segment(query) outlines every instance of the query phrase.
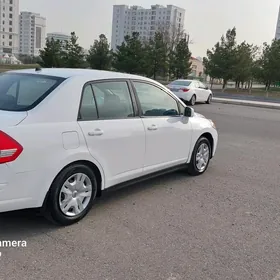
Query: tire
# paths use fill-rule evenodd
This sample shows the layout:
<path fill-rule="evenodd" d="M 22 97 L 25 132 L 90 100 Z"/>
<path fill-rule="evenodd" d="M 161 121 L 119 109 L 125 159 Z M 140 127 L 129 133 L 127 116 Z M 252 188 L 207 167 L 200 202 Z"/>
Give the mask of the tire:
<path fill-rule="evenodd" d="M 210 94 L 206 102 L 206 104 L 211 104 L 212 98 L 212 94 Z"/>
<path fill-rule="evenodd" d="M 212 150 L 211 145 L 208 139 L 204 137 L 200 137 L 195 145 L 192 155 L 190 163 L 188 165 L 188 173 L 192 176 L 197 176 L 203 174 L 207 169 L 210 161 Z M 202 145 L 206 145 L 208 149 L 208 157 L 204 167 L 200 169 L 196 159 L 198 153 L 200 148 Z M 204 160 L 206 158 L 205 156 Z"/>
<path fill-rule="evenodd" d="M 81 164 L 74 164 L 61 171 L 52 184 L 47 199 L 46 206 L 44 210 L 44 216 L 53 223 L 64 226 L 73 224 L 84 218 L 90 210 L 96 197 L 97 191 L 97 181 L 94 173 L 88 166 Z M 62 209 L 65 204 L 64 212 L 68 207 L 69 209 L 68 213 L 64 213 Z M 71 182 L 65 188 L 64 185 L 67 182 Z"/>
<path fill-rule="evenodd" d="M 193 95 L 190 100 L 189 103 L 191 106 L 194 106 L 196 102 L 196 97 L 197 96 Z"/>

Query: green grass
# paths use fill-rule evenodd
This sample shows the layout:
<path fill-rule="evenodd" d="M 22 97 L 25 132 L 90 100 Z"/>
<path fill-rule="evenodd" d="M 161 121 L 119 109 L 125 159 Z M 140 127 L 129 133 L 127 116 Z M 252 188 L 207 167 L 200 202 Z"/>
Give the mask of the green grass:
<path fill-rule="evenodd" d="M 36 64 L 27 64 L 17 65 L 11 64 L 13 65 L 7 64 L 1 64 L 0 67 L 0 72 L 4 72 L 12 70 L 31 69 L 34 68 L 34 69 L 40 65 Z"/>
<path fill-rule="evenodd" d="M 251 90 L 251 93 L 248 92 L 248 90 L 244 90 L 240 89 L 238 92 L 236 89 L 232 88 L 225 90 L 225 93 L 236 94 L 247 95 L 254 96 L 258 96 L 274 98 L 280 98 L 280 88 L 272 88 L 267 92 L 266 93 L 265 88 L 256 88 Z M 223 91 L 218 89 L 216 90 L 213 91 L 219 92 Z"/>

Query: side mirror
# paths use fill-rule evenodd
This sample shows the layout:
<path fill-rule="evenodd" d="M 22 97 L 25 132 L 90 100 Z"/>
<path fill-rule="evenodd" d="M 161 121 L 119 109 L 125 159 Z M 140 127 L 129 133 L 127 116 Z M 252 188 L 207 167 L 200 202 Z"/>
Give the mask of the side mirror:
<path fill-rule="evenodd" d="M 194 109 L 190 107 L 185 107 L 184 114 L 184 116 L 189 117 L 193 117 L 194 115 Z"/>
<path fill-rule="evenodd" d="M 204 88 L 207 90 L 210 88 L 207 86 Z"/>

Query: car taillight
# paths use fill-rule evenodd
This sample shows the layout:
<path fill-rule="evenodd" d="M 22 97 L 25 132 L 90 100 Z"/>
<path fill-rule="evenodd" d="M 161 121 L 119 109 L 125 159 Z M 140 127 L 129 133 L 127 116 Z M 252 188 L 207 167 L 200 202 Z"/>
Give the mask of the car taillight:
<path fill-rule="evenodd" d="M 0 131 L 0 164 L 11 162 L 15 160 L 21 154 L 23 150 L 23 147 L 15 140 L 4 132 Z"/>
<path fill-rule="evenodd" d="M 185 88 L 184 88 L 180 89 L 184 92 L 188 92 L 190 90 Z"/>

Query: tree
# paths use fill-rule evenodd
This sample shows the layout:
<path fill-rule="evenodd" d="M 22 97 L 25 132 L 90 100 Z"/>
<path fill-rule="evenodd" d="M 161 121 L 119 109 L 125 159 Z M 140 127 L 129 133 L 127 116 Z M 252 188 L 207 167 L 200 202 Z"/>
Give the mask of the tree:
<path fill-rule="evenodd" d="M 96 69 L 102 70 L 106 70 L 110 69 L 112 59 L 112 55 L 107 38 L 104 34 L 99 35 L 99 40 L 95 40 L 93 45 L 90 48 L 89 53 L 87 57 L 87 61 L 89 64 L 91 68 Z"/>
<path fill-rule="evenodd" d="M 62 54 L 64 65 L 65 67 L 70 68 L 79 68 L 84 66 L 85 62 L 84 58 L 85 58 L 84 52 L 82 47 L 78 44 L 78 38 L 75 33 L 76 32 L 71 32 L 71 37 L 69 41 L 66 41 Z"/>
<path fill-rule="evenodd" d="M 215 79 L 219 79 L 222 77 L 222 73 L 223 69 L 222 70 L 220 60 L 221 56 L 220 52 L 221 50 L 219 41 L 212 49 L 213 50 L 207 50 L 207 57 L 204 57 L 203 59 L 203 63 L 205 71 L 205 74 L 210 76 L 211 80 L 211 89 L 212 87 L 214 78 Z"/>
<path fill-rule="evenodd" d="M 173 75 L 174 71 L 174 65 L 176 64 L 175 59 L 176 61 L 175 53 L 175 49 L 181 39 L 186 38 L 189 45 L 189 35 L 185 34 L 184 30 L 175 25 L 170 25 L 162 24 L 162 22 L 158 22 L 156 27 L 158 32 L 162 33 L 164 42 L 165 42 L 167 49 L 167 61 L 166 63 L 168 67 L 168 76 L 170 79 Z"/>
<path fill-rule="evenodd" d="M 113 66 L 117 71 L 134 74 L 143 74 L 145 73 L 144 62 L 144 50 L 143 45 L 140 40 L 139 37 L 139 33 L 135 32 L 131 36 L 127 35 L 126 37 L 125 35 L 124 42 L 119 46 L 118 46 L 113 58 Z"/>
<path fill-rule="evenodd" d="M 158 76 L 165 76 L 167 72 L 168 68 L 168 50 L 166 42 L 164 39 L 164 34 L 160 32 L 156 32 L 153 38 L 151 38 L 147 44 L 145 46 L 145 62 L 146 72 L 149 77 L 153 77 L 154 80 Z"/>
<path fill-rule="evenodd" d="M 228 81 L 234 77 L 236 61 L 236 28 L 230 29 L 226 32 L 226 36 L 222 35 L 220 42 L 216 43 L 216 44 L 212 50 L 213 51 L 207 50 L 207 58 L 204 58 L 204 65 L 206 69 L 206 73 L 210 75 L 210 77 L 215 78 L 219 78 L 223 79 L 223 91 Z"/>
<path fill-rule="evenodd" d="M 192 69 L 191 66 L 192 63 L 190 61 L 191 56 L 191 52 L 189 51 L 188 42 L 186 38 L 182 38 L 178 43 L 175 48 L 175 51 L 172 51 L 172 59 L 170 62 L 171 73 L 178 79 L 181 78 L 187 78 L 189 74 L 190 74 Z"/>
<path fill-rule="evenodd" d="M 234 74 L 234 79 L 236 83 L 236 85 L 237 91 L 240 87 L 240 83 L 244 86 L 244 83 L 248 83 L 248 88 L 250 89 L 252 84 L 253 74 L 254 60 L 255 62 L 256 53 L 258 49 L 257 47 L 252 45 L 245 42 L 240 43 L 236 48 L 236 62 Z"/>
<path fill-rule="evenodd" d="M 266 86 L 266 90 L 269 90 L 272 84 L 277 82 L 280 81 L 280 41 L 278 40 L 273 40 L 271 44 L 271 45 L 264 43 L 263 52 L 263 53 L 260 59 L 259 64 L 261 71 L 257 72 L 259 73 L 259 78 L 264 82 Z"/>
<path fill-rule="evenodd" d="M 41 66 L 49 68 L 53 67 L 60 68 L 58 67 L 63 67 L 62 52 L 62 47 L 61 42 L 52 38 L 51 40 L 46 40 L 46 45 L 44 49 L 40 50 L 40 55 L 41 61 L 39 62 Z"/>

